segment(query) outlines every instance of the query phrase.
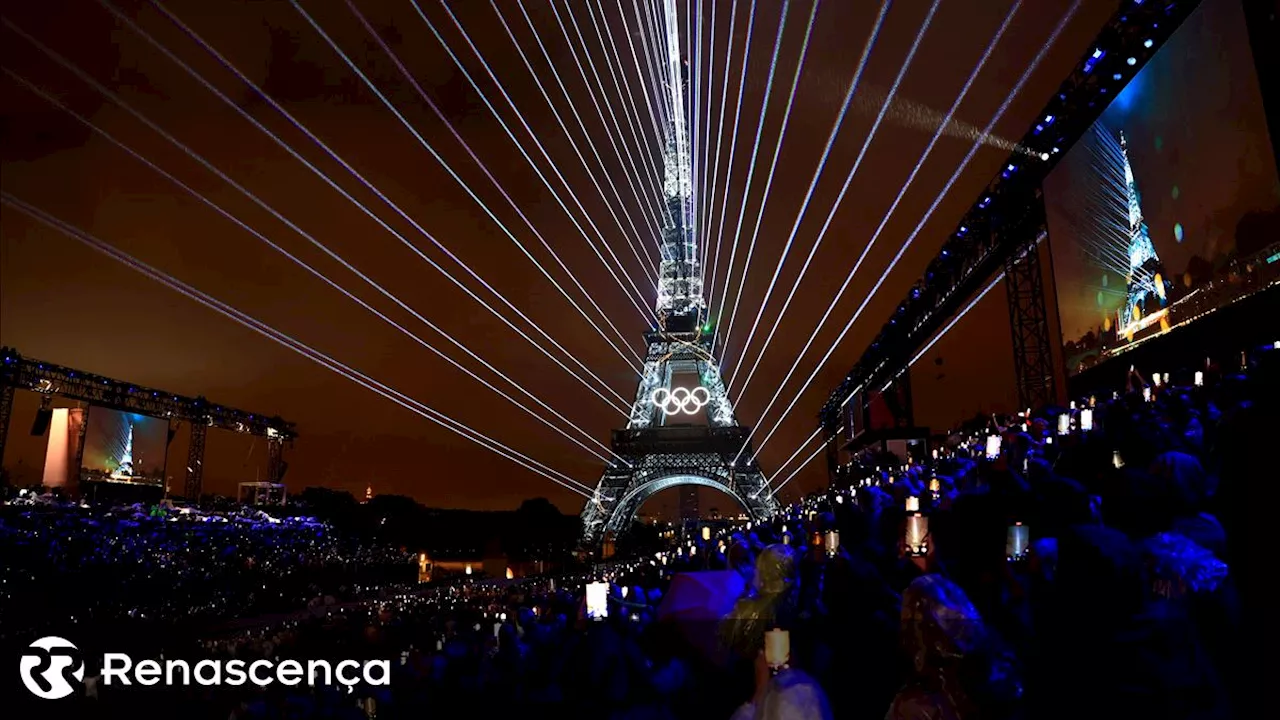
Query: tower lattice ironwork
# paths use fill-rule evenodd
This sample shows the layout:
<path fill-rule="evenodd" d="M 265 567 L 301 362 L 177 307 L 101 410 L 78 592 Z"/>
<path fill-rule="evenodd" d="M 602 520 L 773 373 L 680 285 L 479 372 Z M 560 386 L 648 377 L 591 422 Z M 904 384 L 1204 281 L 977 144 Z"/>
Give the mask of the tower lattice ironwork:
<path fill-rule="evenodd" d="M 661 247 L 655 327 L 645 334 L 647 354 L 627 426 L 612 433 L 612 446 L 617 458 L 608 466 L 582 513 L 584 546 L 597 546 L 607 533 L 623 531 L 643 502 L 655 493 L 681 484 L 713 487 L 735 498 L 757 520 L 771 514 L 777 507 L 749 445 L 742 453 L 750 431 L 738 422 L 714 356 L 714 340 L 706 316 L 697 240 L 692 230 L 693 202 L 693 175 L 685 108 L 685 81 L 674 0 L 664 0 L 665 20 L 668 28 L 665 69 L 671 109 L 664 152 L 665 213 Z M 680 384 L 682 378 L 690 378 L 688 385 Z"/>

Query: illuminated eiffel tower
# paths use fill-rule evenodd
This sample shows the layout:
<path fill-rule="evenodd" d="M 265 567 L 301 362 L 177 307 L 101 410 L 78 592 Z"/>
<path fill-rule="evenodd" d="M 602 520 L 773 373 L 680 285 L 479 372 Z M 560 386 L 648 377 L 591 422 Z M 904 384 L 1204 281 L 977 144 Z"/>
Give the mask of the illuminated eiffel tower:
<path fill-rule="evenodd" d="M 665 19 L 668 30 L 666 73 L 672 110 L 664 155 L 664 193 L 666 202 L 656 311 L 657 327 L 645 333 L 647 355 L 627 426 L 612 433 L 612 447 L 618 458 L 608 466 L 582 513 L 584 547 L 597 546 L 606 534 L 624 531 L 642 504 L 656 492 L 679 485 L 699 485 L 715 488 L 733 497 L 757 520 L 774 512 L 778 504 L 765 487 L 764 478 L 747 443 L 750 430 L 738 423 L 714 357 L 714 342 L 707 319 L 696 241 L 691 226 L 693 184 L 688 130 L 684 115 L 685 81 L 679 47 L 675 0 L 664 0 Z"/>
<path fill-rule="evenodd" d="M 110 475 L 111 479 L 126 480 L 134 478 L 133 441 L 133 424 L 129 423 L 123 450 L 119 458 L 117 467 Z"/>
<path fill-rule="evenodd" d="M 1169 285 L 1165 279 L 1163 267 L 1151 240 L 1141 207 L 1141 199 L 1128 155 L 1126 139 L 1122 131 L 1120 139 L 1126 186 L 1129 225 L 1127 254 L 1129 266 L 1125 307 L 1120 308 L 1119 318 L 1120 336 L 1126 336 L 1157 320 L 1155 313 L 1165 306 L 1168 297 Z"/>

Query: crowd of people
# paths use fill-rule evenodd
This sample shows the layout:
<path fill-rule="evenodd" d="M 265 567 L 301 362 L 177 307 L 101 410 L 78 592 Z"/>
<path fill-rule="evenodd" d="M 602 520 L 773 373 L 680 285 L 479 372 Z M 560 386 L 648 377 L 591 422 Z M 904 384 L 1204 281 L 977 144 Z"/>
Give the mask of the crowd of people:
<path fill-rule="evenodd" d="M 1244 717 L 1259 689 L 1243 626 L 1257 573 L 1246 560 L 1252 479 L 1273 465 L 1277 413 L 1276 352 L 1243 373 L 1148 379 L 1136 374 L 1112 396 L 1079 398 L 1073 406 L 996 418 L 980 433 L 955 436 L 927 458 L 871 458 L 851 466 L 843 481 L 764 521 L 673 536 L 665 550 L 552 576 L 513 580 L 460 577 L 419 586 L 409 582 L 413 553 L 348 542 L 314 522 L 235 516 L 217 520 L 10 506 L 0 523 L 7 587 L 35 588 L 20 608 L 6 589 L 0 628 L 26 627 L 19 619 L 85 613 L 98 627 L 116 614 L 260 618 L 248 626 L 205 623 L 198 632 L 146 639 L 142 656 L 206 658 L 379 658 L 391 661 L 391 682 L 344 687 L 101 688 L 74 699 L 86 713 L 173 716 L 253 718 L 360 717 L 837 718 L 907 720 Z M 587 607 L 585 587 L 608 581 L 607 611 Z M 147 606 L 117 603 L 125 595 L 152 597 Z"/>
<path fill-rule="evenodd" d="M 100 632 L 127 626 L 129 636 L 154 629 L 167 633 L 182 628 L 208 628 L 233 619 L 294 612 L 317 599 L 331 603 L 352 600 L 369 591 L 415 580 L 409 553 L 338 534 L 309 518 L 277 517 L 248 507 L 232 512 L 208 512 L 165 505 L 101 508 L 23 492 L 0 511 L 0 544 L 4 556 L 0 576 L 0 640 L 41 637 L 46 634 Z"/>

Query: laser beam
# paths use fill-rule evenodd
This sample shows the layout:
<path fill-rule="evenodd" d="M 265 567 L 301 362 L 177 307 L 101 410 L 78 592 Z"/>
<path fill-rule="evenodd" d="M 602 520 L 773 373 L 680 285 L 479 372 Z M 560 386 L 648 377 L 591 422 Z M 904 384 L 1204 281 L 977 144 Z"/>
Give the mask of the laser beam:
<path fill-rule="evenodd" d="M 644 46 L 642 52 L 645 58 L 645 65 L 653 91 L 657 97 L 655 101 L 657 113 L 660 117 L 660 125 L 665 128 L 670 122 L 670 113 L 664 91 L 663 83 L 658 79 L 653 52 L 654 41 L 649 40 L 651 29 L 647 21 L 649 10 L 647 3 L 643 15 L 638 0 L 631 0 L 636 19 L 636 31 L 639 37 L 639 42 Z M 638 69 L 639 61 L 635 46 L 636 42 L 631 36 L 628 27 L 628 44 Z M 621 15 L 626 29 L 625 11 Z"/>
<path fill-rule="evenodd" d="M 706 226 L 707 220 L 707 208 L 710 204 L 705 202 L 707 194 L 708 166 L 711 160 L 710 147 L 710 132 L 711 126 L 710 117 L 715 59 L 716 4 L 711 4 L 708 34 L 706 91 L 703 105 L 706 109 L 703 138 L 701 143 L 702 155 L 700 178 L 700 189 L 697 196 L 699 208 L 698 225 L 700 231 L 701 257 L 700 266 L 703 275 L 702 284 L 705 288 L 706 281 L 705 277 L 709 258 L 709 238 Z"/>
<path fill-rule="evenodd" d="M 723 74 L 721 99 L 718 116 L 715 160 L 712 164 L 712 176 L 707 205 L 706 240 L 707 248 L 711 249 L 711 233 L 710 226 L 714 218 L 714 196 L 717 183 L 721 152 L 723 145 L 723 133 L 727 98 L 729 93 L 729 76 L 732 58 L 734 31 L 736 24 L 738 0 L 733 1 L 726 47 L 728 51 Z M 721 212 L 721 229 L 708 263 L 711 267 L 710 289 L 707 298 L 713 297 L 715 278 L 718 271 L 719 251 L 721 244 L 724 214 Z M 744 42 L 744 64 L 750 39 L 749 33 Z M 726 175 L 725 196 L 728 192 L 729 175 Z M 732 171 L 732 156 L 730 156 L 730 172 Z M 739 89 L 739 108 L 742 93 Z"/>
<path fill-rule="evenodd" d="M 329 286 L 433 353 L 592 454 L 609 462 L 606 458 L 502 390 L 459 363 L 316 269 L 157 165 L 83 116 L 75 112 L 29 81 L 7 68 L 2 68 L 6 75 L 71 116 L 118 148 L 138 160 Z M 591 435 L 545 403 L 451 336 L 317 240 L 219 171 L 205 160 L 108 91 L 106 95 L 124 109 L 250 199 L 307 240 L 314 246 L 358 276 L 366 283 L 501 378 L 518 389 L 540 406 L 608 452 L 613 453 Z"/>
<path fill-rule="evenodd" d="M 364 213 L 447 279 L 492 314 L 560 368 L 613 408 L 627 416 L 628 411 L 608 398 L 530 336 L 403 236 L 240 106 L 143 29 L 104 0 L 99 3 L 133 31 L 163 54 L 314 174 Z M 481 277 L 305 126 L 241 72 L 213 47 L 161 4 L 153 0 L 152 4 L 171 22 L 202 47 L 327 154 L 441 251 L 550 343 L 579 367 L 582 371 L 622 403 L 627 402 L 604 381 L 521 311 L 495 288 Z"/>
<path fill-rule="evenodd" d="M 769 496 L 774 497 L 785 486 L 805 467 L 820 453 L 824 450 L 824 446 L 820 445 L 793 470 L 778 486 L 769 491 Z"/>
<path fill-rule="evenodd" d="M 620 105 L 636 140 L 642 154 L 644 150 L 644 132 L 636 127 L 643 126 L 641 115 L 634 101 L 633 94 L 614 41 L 612 30 L 605 25 L 607 32 L 602 31 L 591 2 L 585 3 L 594 30 L 605 58 L 605 65 L 608 70 L 616 91 L 623 101 Z M 651 164 L 657 163 L 652 154 L 655 148 L 659 156 L 664 143 L 659 127 L 653 124 L 654 140 L 649 146 L 650 153 L 645 155 Z M 626 114 L 626 105 L 630 105 L 631 113 Z M 605 43 L 606 34 L 609 39 L 609 47 Z M 618 79 L 620 74 L 622 79 L 621 86 Z M 608 51 L 612 48 L 612 56 Z M 567 12 L 569 7 L 566 1 Z M 603 7 L 600 14 L 603 16 Z"/>
<path fill-rule="evenodd" d="M 844 202 L 846 193 L 849 192 L 849 188 L 863 162 L 868 150 L 876 138 L 876 134 L 893 100 L 893 96 L 897 95 L 897 90 L 911 65 L 911 61 L 915 60 L 915 54 L 920 48 L 920 42 L 924 41 L 924 36 L 933 22 L 933 16 L 937 11 L 940 0 L 934 0 L 932 5 L 929 5 L 929 12 L 924 18 L 924 22 L 920 24 L 920 29 L 915 34 L 915 40 L 911 41 L 911 46 L 896 76 L 893 80 L 893 85 L 887 98 L 876 117 L 876 122 L 872 123 L 872 127 L 863 141 L 863 145 L 859 151 L 849 172 L 845 178 L 845 182 L 841 187 L 835 201 L 832 205 L 826 219 L 814 240 L 813 246 L 809 250 L 809 254 L 796 277 L 795 282 L 791 283 L 792 290 L 787 297 L 794 297 L 796 288 L 800 286 L 800 282 L 804 277 L 805 270 L 808 270 L 810 262 L 818 251 L 819 246 L 836 216 L 836 211 L 840 208 L 841 202 Z M 747 380 L 745 380 L 739 393 L 739 399 L 750 382 L 750 373 Z M 777 319 L 777 323 L 782 323 L 782 315 L 786 310 L 786 304 L 783 304 L 783 308 Z M 915 168 L 919 169 L 924 163 L 923 155 L 915 164 Z M 764 306 L 763 301 L 755 315 L 763 314 Z M 763 357 L 764 347 L 769 347 L 766 339 L 759 355 Z M 774 278 L 782 271 L 781 264 L 774 272 Z M 790 247 L 783 247 L 783 256 L 782 260 L 786 260 L 785 256 L 786 252 Z M 760 357 L 756 357 L 755 366 L 759 365 Z M 792 225 L 792 229 L 796 228 L 799 223 Z M 744 355 L 747 353 L 744 346 Z M 854 268 L 859 268 L 855 263 Z M 865 256 L 865 248 L 862 256 Z"/>
<path fill-rule="evenodd" d="M 594 222 L 561 172 L 519 110 L 480 52 L 448 6 L 442 3 L 444 9 L 512 111 L 574 203 L 626 279 L 626 284 L 601 253 L 584 229 L 539 168 L 455 53 L 418 5 L 417 0 L 409 0 L 412 6 L 492 114 L 504 131 L 582 236 L 592 251 L 647 323 L 654 317 L 652 312 L 646 309 L 643 295 Z M 391 52 L 389 46 L 384 46 L 387 52 Z M 627 291 L 628 284 L 631 292 Z"/>
<path fill-rule="evenodd" d="M 623 350 L 595 326 L 594 321 L 547 270 L 438 153 L 433 147 L 345 52 L 301 6 L 296 0 L 288 1 L 326 43 L 379 99 L 432 156 L 469 195 L 574 309 L 585 319 L 638 376 L 640 371 Z M 591 295 L 581 285 L 519 207 L 457 131 L 436 104 L 423 90 L 418 82 L 393 53 L 388 56 L 423 100 L 486 176 L 574 284 L 626 346 L 626 341 L 609 316 L 599 309 Z M 349 2 L 350 7 L 380 46 L 385 44 Z M 638 355 L 632 350 L 632 357 L 638 359 Z"/>
<path fill-rule="evenodd" d="M 820 426 L 804 440 L 799 445 L 794 452 L 775 468 L 775 472 L 766 481 L 764 487 L 767 488 L 772 482 L 798 454 L 823 431 Z"/>
<path fill-rule="evenodd" d="M 739 80 L 738 98 L 736 102 L 726 174 L 725 187 L 723 193 L 717 232 L 717 249 L 721 246 L 727 212 L 727 203 L 733 171 L 745 84 L 750 54 L 750 48 L 756 10 L 756 0 L 751 0 Z M 737 246 L 737 238 L 735 234 L 731 248 L 730 258 L 726 272 L 725 285 L 727 291 L 732 275 L 732 269 Z M 719 256 L 717 252 L 716 263 L 711 275 L 711 286 L 708 290 L 707 297 L 708 309 L 714 301 L 714 288 L 718 267 Z M 719 332 L 719 319 L 723 312 L 724 298 L 715 316 L 716 329 L 713 338 L 713 347 Z M 749 167 L 754 169 L 754 157 Z M 745 190 L 743 204 L 745 205 L 746 195 Z"/>
<path fill-rule="evenodd" d="M 773 434 L 817 375 L 822 366 L 839 345 L 870 300 L 878 290 L 934 212 L 983 143 L 980 139 L 975 142 L 911 233 L 836 339 L 766 436 L 756 448 L 757 453 Z M 1083 0 L 1075 0 L 1030 64 L 1026 68 L 1017 82 L 986 126 L 983 135 L 988 134 L 1003 115 L 1019 92 L 1079 7 Z M 816 330 L 798 356 L 791 369 L 782 381 L 762 416 L 768 411 L 791 376 L 816 335 Z M 826 317 L 825 313 L 819 324 L 819 328 Z"/>
<path fill-rule="evenodd" d="M 661 178 L 654 170 L 651 164 L 642 163 L 637 164 L 623 134 L 622 128 L 607 94 L 603 89 L 604 85 L 570 8 L 567 4 L 566 10 L 578 39 L 576 46 L 553 0 L 547 2 L 563 35 L 576 65 L 581 73 L 585 85 L 598 111 L 600 107 L 593 87 L 601 88 L 600 96 L 616 131 L 622 148 L 637 179 L 641 177 L 640 167 L 644 168 L 647 181 L 652 183 L 655 199 L 659 201 L 660 217 L 663 209 L 661 203 Z M 578 56 L 577 47 L 581 47 L 594 80 L 594 84 L 587 77 Z M 643 147 L 636 138 L 636 145 L 644 160 Z M 605 119 L 602 112 L 601 119 L 603 124 Z"/>
<path fill-rule="evenodd" d="M 633 254 L 642 267 L 650 269 L 656 279 L 657 263 L 642 239 L 641 234 L 608 169 L 591 139 L 590 134 L 575 107 L 572 99 L 557 73 L 552 74 L 564 96 L 586 141 L 586 145 L 595 158 L 635 237 L 636 243 L 628 236 L 611 204 L 606 198 L 605 204 L 617 223 Z M 491 6 L 534 81 L 540 92 L 594 185 L 600 190 L 600 186 L 560 113 L 551 99 L 539 76 L 507 22 L 495 0 L 490 0 Z M 548 64 L 554 68 L 550 57 L 539 41 L 539 45 Z M 636 200 L 640 210 L 644 212 L 644 202 L 637 193 Z"/>
<path fill-rule="evenodd" d="M 936 344 L 944 336 L 1005 277 L 1004 271 L 1000 273 L 958 313 L 908 362 L 904 371 L 910 368 Z M 797 447 L 795 451 L 782 463 L 766 483 L 767 488 L 787 465 L 823 430 L 819 427 Z M 864 388 L 860 386 L 841 402 L 842 408 Z M 799 468 L 789 476 L 769 494 L 775 495 L 778 490 L 795 476 Z M 812 455 L 799 467 L 802 467 L 812 460 Z"/>
<path fill-rule="evenodd" d="M 883 0 L 873 28 L 864 45 L 851 82 L 846 91 L 842 105 L 830 132 L 823 152 L 802 202 L 775 270 L 743 347 L 742 359 L 745 360 L 751 341 L 792 244 L 797 234 L 819 180 L 823 173 L 839 132 L 861 82 L 863 73 L 893 0 Z M 737 395 L 737 401 L 741 400 L 750 381 L 794 296 L 823 236 L 820 232 L 803 266 L 769 332 Z M 730 385 L 743 363 L 739 361 L 730 377 Z M 874 126 L 864 145 L 863 152 L 876 131 Z M 855 171 L 862 156 L 861 152 L 854 166 Z"/>
<path fill-rule="evenodd" d="M 494 439 L 415 400 L 242 312 L 117 249 L 101 240 L 1 190 L 1 202 L 119 262 L 181 294 L 302 355 L 326 368 L 443 427 L 572 491 L 590 499 L 590 488 L 567 475 L 525 455 Z"/>
<path fill-rule="evenodd" d="M 630 164 L 632 173 L 627 173 L 624 166 L 622 174 L 627 181 L 650 220 L 656 238 L 661 236 L 661 219 L 664 213 L 660 199 L 637 186 L 636 182 L 640 180 L 640 174 L 625 144 L 619 147 L 619 139 L 609 127 L 607 119 L 575 50 L 570 42 L 570 54 L 582 79 L 605 134 L 620 164 Z M 536 26 L 524 7 L 523 0 L 517 0 L 516 4 L 540 49 L 552 69 L 552 75 L 569 101 L 571 109 L 586 135 L 587 131 L 571 95 L 564 85 Z M 567 31 L 561 23 L 561 28 L 567 41 L 568 37 Z M 588 133 L 588 143 L 594 146 Z"/>
<path fill-rule="evenodd" d="M 814 0 L 808 20 L 801 50 L 790 88 L 782 122 L 769 167 L 764 190 L 758 210 L 735 299 L 729 316 L 724 324 L 725 338 L 721 354 L 722 361 L 727 353 L 733 325 L 749 272 L 757 239 L 783 144 L 800 78 L 806 58 L 813 27 L 820 1 Z M 741 231 L 743 212 L 746 208 L 750 187 L 751 177 L 749 173 L 740 211 L 736 235 Z M 768 98 L 768 87 L 767 83 L 765 102 L 762 106 L 760 125 L 757 130 L 757 147 L 759 143 L 759 131 L 763 126 Z M 733 377 L 732 373 L 725 391 L 731 386 Z M 787 5 L 784 0 L 784 25 Z M 777 45 L 775 45 L 775 63 L 777 54 Z M 771 65 L 770 79 L 771 83 L 773 70 Z M 755 150 L 752 161 L 754 167 Z M 779 38 L 781 39 L 781 24 Z"/>

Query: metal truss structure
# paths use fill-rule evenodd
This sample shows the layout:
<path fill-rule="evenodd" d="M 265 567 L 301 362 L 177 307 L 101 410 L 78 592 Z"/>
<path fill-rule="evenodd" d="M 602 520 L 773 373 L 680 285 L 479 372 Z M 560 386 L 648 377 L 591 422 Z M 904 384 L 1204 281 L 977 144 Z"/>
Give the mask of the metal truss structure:
<path fill-rule="evenodd" d="M 584 547 L 596 546 L 606 534 L 623 532 L 645 500 L 656 493 L 679 484 L 712 487 L 736 499 L 754 518 L 764 518 L 776 511 L 777 503 L 767 490 L 763 476 L 747 440 L 750 431 L 738 423 L 711 351 L 711 340 L 696 329 L 690 332 L 675 333 L 658 330 L 646 333 L 648 352 L 627 428 L 613 432 L 612 447 L 619 458 L 609 465 L 582 513 Z M 684 390 L 692 399 L 671 413 L 659 400 L 665 394 Z M 680 376 L 698 377 L 697 388 L 672 388 L 674 378 Z M 691 420 L 703 415 L 706 424 L 673 424 L 682 414 Z M 705 388 L 706 396 L 693 394 Z"/>
<path fill-rule="evenodd" d="M 1168 0 L 1156 2 L 1125 1 L 1042 111 L 992 181 L 964 217 L 920 278 L 840 385 L 831 394 L 818 415 L 822 427 L 828 435 L 840 432 L 842 406 L 862 390 L 878 390 L 905 371 L 914 354 L 1002 266 L 1009 271 L 1011 261 L 1039 263 L 1025 249 L 1042 235 L 1045 225 L 1041 184 L 1064 154 L 1085 132 L 1198 5 L 1199 0 Z M 1029 305 L 1009 309 L 1020 320 L 1013 329 L 1016 353 L 1041 352 L 1050 340 L 1044 313 Z M 1030 359 L 1020 355 L 1014 363 L 1028 373 L 1029 383 L 1044 369 L 1050 355 Z M 1034 288 L 1012 294 L 1010 303 L 1034 302 Z M 1013 266 L 1016 282 L 1031 282 L 1031 269 Z M 1019 343 L 1017 336 L 1021 331 L 1034 341 Z"/>
<path fill-rule="evenodd" d="M 647 355 L 626 428 L 613 432 L 612 447 L 618 458 L 610 463 L 581 514 L 584 548 L 597 547 L 607 534 L 624 531 L 646 499 L 664 489 L 680 485 L 697 485 L 715 488 L 734 498 L 758 520 L 770 515 L 777 507 L 749 446 L 743 451 L 750 432 L 738 423 L 714 357 L 713 341 L 703 323 L 706 307 L 699 264 L 698 243 L 690 228 L 693 209 L 691 158 L 685 115 L 686 87 L 681 58 L 675 0 L 663 0 L 667 32 L 665 73 L 672 111 L 667 130 L 664 164 L 665 224 L 663 228 L 656 309 L 657 327 L 646 334 Z M 672 387 L 676 376 L 697 377 L 696 387 Z M 705 425 L 672 424 L 682 416 L 705 418 Z"/>
<path fill-rule="evenodd" d="M 1047 317 L 1039 242 L 1040 234 L 1027 241 L 1005 264 L 1005 280 L 1013 345 L 1015 376 L 1020 407 L 1042 407 L 1058 401 L 1053 356 L 1054 349 Z"/>
<path fill-rule="evenodd" d="M 14 389 L 29 390 L 43 395 L 46 402 L 58 396 L 100 407 L 168 419 L 171 425 L 185 421 L 191 425 L 191 438 L 183 493 L 188 500 L 198 499 L 202 486 L 203 458 L 206 432 L 210 427 L 267 438 L 272 465 L 269 469 L 272 483 L 277 481 L 282 467 L 282 446 L 296 437 L 294 425 L 278 417 L 271 417 L 214 404 L 202 397 L 191 398 L 24 357 L 15 350 L 0 347 L 0 460 L 2 460 L 11 417 Z M 84 425 L 82 425 L 77 457 L 83 452 Z"/>

